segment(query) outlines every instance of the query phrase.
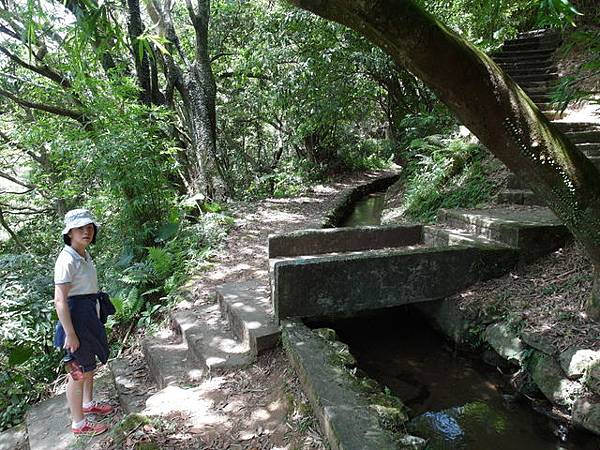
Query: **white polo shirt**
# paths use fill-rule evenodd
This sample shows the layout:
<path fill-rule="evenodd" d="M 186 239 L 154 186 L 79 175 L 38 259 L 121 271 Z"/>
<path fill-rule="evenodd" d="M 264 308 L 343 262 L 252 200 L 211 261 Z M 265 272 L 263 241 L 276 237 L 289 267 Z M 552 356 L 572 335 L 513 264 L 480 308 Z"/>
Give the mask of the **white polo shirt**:
<path fill-rule="evenodd" d="M 86 250 L 84 259 L 77 251 L 70 246 L 66 245 L 58 256 L 55 266 L 54 281 L 55 284 L 71 284 L 71 288 L 68 295 L 94 294 L 98 292 L 97 272 L 95 266 L 91 257 Z"/>

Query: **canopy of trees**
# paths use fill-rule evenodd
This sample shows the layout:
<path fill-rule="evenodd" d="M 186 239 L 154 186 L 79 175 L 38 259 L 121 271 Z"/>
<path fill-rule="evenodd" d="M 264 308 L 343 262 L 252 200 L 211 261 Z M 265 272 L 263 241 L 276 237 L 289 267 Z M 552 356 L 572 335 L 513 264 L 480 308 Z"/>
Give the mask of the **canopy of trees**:
<path fill-rule="evenodd" d="M 91 0 L 0 0 L 0 269 L 3 281 L 0 291 L 1 364 L 13 366 L 0 377 L 0 386 L 11 386 L 0 393 L 0 429 L 18 421 L 26 403 L 39 395 L 44 381 L 55 376 L 56 356 L 52 351 L 51 266 L 61 243 L 58 233 L 64 212 L 74 207 L 89 207 L 104 224 L 95 254 L 102 277 L 121 308 L 115 330 L 122 339 L 131 325 L 147 323 L 193 267 L 203 265 L 230 222 L 219 204 L 230 198 L 291 195 L 313 180 L 341 171 L 385 167 L 393 161 L 403 164 L 418 152 L 408 144 L 421 137 L 453 131 L 458 122 L 440 98 L 469 126 L 472 121 L 455 106 L 463 100 L 453 86 L 444 91 L 401 45 L 393 51 L 375 36 L 376 24 L 366 32 L 359 21 L 349 22 L 344 14 L 353 2 L 340 2 L 335 13 L 324 9 L 335 2 L 295 2 L 358 29 L 358 33 L 287 4 L 258 0 L 160 0 L 119 2 Z M 422 0 L 421 5 L 483 51 L 492 51 L 506 39 L 537 24 L 540 1 Z M 564 142 L 557 147 L 575 164 L 566 172 L 576 181 L 577 197 L 583 191 L 596 195 L 595 175 Z M 438 58 L 448 50 L 433 56 L 440 75 L 452 78 L 454 60 Z M 417 24 L 406 22 L 406 42 L 422 46 Z M 574 15 L 561 1 L 543 0 L 546 10 L 559 6 L 558 15 L 568 19 Z M 528 124 L 525 129 L 556 136 L 542 119 L 542 125 Z M 514 168 L 538 173 L 530 161 L 518 160 Z M 460 52 L 470 45 L 442 42 Z M 520 107 L 527 109 L 527 101 L 517 95 Z M 587 194 L 576 201 L 589 205 Z M 505 131 L 494 136 L 508 139 Z M 500 73 L 490 72 L 504 83 Z M 422 56 L 432 58 L 429 48 Z M 484 121 L 497 110 L 479 118 Z"/>

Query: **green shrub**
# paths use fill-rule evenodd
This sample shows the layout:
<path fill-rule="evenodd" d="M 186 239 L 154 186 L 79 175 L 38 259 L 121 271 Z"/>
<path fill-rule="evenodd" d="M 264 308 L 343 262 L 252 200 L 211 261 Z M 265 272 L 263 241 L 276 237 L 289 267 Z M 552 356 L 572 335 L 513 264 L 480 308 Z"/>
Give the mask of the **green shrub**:
<path fill-rule="evenodd" d="M 403 176 L 405 183 L 405 188 L 402 207 L 403 215 L 410 219 L 427 222 L 433 222 L 439 208 L 468 207 L 474 207 L 481 203 L 490 200 L 494 190 L 494 186 L 487 176 L 488 169 L 484 161 L 486 154 L 480 146 L 467 143 L 460 139 L 446 140 L 439 136 L 435 135 L 415 140 L 410 144 L 410 159 Z"/>

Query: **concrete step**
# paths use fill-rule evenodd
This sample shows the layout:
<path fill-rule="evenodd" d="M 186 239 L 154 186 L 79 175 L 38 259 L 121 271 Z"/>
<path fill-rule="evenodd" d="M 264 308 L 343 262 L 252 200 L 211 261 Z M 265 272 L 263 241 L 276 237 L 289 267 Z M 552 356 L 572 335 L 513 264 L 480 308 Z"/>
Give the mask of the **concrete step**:
<path fill-rule="evenodd" d="M 542 112 L 546 117 L 549 121 L 561 119 L 565 114 L 558 111 L 552 110 L 542 110 Z"/>
<path fill-rule="evenodd" d="M 511 63 L 509 62 L 496 61 L 496 63 L 506 71 L 512 70 L 525 71 L 534 70 L 557 71 L 557 68 L 553 61 L 543 60 L 545 61 L 537 62 L 519 61 Z"/>
<path fill-rule="evenodd" d="M 26 415 L 26 423 L 30 450 L 63 450 L 77 448 L 98 449 L 103 447 L 111 436 L 108 432 L 93 438 L 87 437 L 75 437 L 70 429 L 71 425 L 70 413 L 66 401 L 66 395 L 63 393 L 32 406 Z M 107 370 L 102 375 L 95 377 L 94 398 L 99 400 L 110 401 L 115 407 L 118 403 L 117 394 L 111 375 Z M 117 412 L 101 420 L 103 423 L 114 424 L 120 419 L 121 415 Z"/>
<path fill-rule="evenodd" d="M 546 207 L 527 206 L 523 207 L 498 207 L 490 209 L 441 209 L 438 213 L 438 223 L 449 227 L 462 229 L 482 237 L 503 243 L 519 249 L 523 260 L 530 260 L 561 247 L 570 237 L 568 230 L 554 214 Z"/>
<path fill-rule="evenodd" d="M 556 39 L 552 40 L 530 39 L 528 40 L 521 40 L 505 41 L 502 47 L 502 51 L 518 51 L 531 50 L 552 49 L 556 50 L 560 44 L 560 40 Z"/>
<path fill-rule="evenodd" d="M 546 66 L 554 64 L 554 61 L 549 57 L 536 57 L 526 56 L 524 57 L 499 55 L 493 58 L 497 64 L 518 66 L 522 66 L 541 65 Z"/>
<path fill-rule="evenodd" d="M 576 144 L 589 143 L 600 143 L 600 127 L 599 129 L 586 131 L 570 131 L 565 133 L 568 138 L 572 142 Z"/>
<path fill-rule="evenodd" d="M 498 194 L 497 198 L 497 202 L 503 204 L 530 205 L 545 205 L 545 202 L 529 189 L 517 188 L 509 188 L 502 191 Z"/>
<path fill-rule="evenodd" d="M 558 73 L 556 67 L 549 67 L 533 68 L 529 68 L 507 67 L 503 67 L 503 70 L 507 73 L 514 79 L 520 76 L 537 75 L 549 75 L 558 76 Z"/>
<path fill-rule="evenodd" d="M 556 49 L 555 45 L 548 47 L 544 47 L 539 49 L 527 50 L 517 50 L 503 51 L 498 54 L 497 58 L 508 58 L 529 59 L 543 59 L 548 58 L 549 60 Z"/>
<path fill-rule="evenodd" d="M 146 400 L 157 391 L 156 383 L 151 379 L 148 367 L 144 358 L 138 357 L 123 357 L 114 359 L 109 362 L 109 366 L 118 395 L 121 406 L 125 414 L 136 413 L 141 411 L 145 408 Z"/>
<path fill-rule="evenodd" d="M 522 82 L 518 82 L 522 89 L 528 92 L 535 92 L 545 94 L 543 93 L 548 93 L 549 89 L 554 85 L 554 81 L 524 81 Z"/>
<path fill-rule="evenodd" d="M 511 172 L 508 176 L 507 179 L 507 188 L 512 189 L 529 189 L 529 186 L 520 178 L 515 174 Z"/>
<path fill-rule="evenodd" d="M 600 143 L 579 143 L 581 144 L 576 144 L 576 147 L 585 154 L 587 155 L 585 156 L 591 157 L 600 156 Z"/>
<path fill-rule="evenodd" d="M 201 379 L 204 373 L 203 369 L 188 352 L 188 345 L 184 342 L 180 341 L 179 337 L 172 333 L 164 336 L 158 336 L 146 337 L 142 342 L 142 349 L 149 369 L 160 390 L 170 385 L 183 385 L 196 382 Z"/>
<path fill-rule="evenodd" d="M 600 130 L 600 124 L 596 122 L 564 122 L 556 121 L 558 122 L 553 122 L 554 126 L 561 130 L 564 133 L 576 132 L 585 131 L 590 131 Z"/>
<path fill-rule="evenodd" d="M 519 83 L 539 82 L 543 82 L 548 83 L 556 81 L 558 79 L 558 75 L 556 72 L 550 73 L 534 74 L 528 73 L 530 74 L 515 74 L 509 73 L 513 80 Z"/>
<path fill-rule="evenodd" d="M 216 290 L 216 296 L 221 310 L 230 323 L 234 335 L 249 346 L 252 354 L 259 354 L 263 351 L 277 346 L 280 339 L 280 328 L 275 321 L 271 301 L 271 293 L 269 287 L 254 281 L 230 283 L 219 286 Z"/>
<path fill-rule="evenodd" d="M 588 156 L 588 157 L 598 170 L 600 170 L 600 156 Z"/>
<path fill-rule="evenodd" d="M 542 95 L 529 92 L 526 89 L 525 91 L 533 102 L 537 105 L 541 105 L 548 104 L 551 100 L 549 95 Z"/>
<path fill-rule="evenodd" d="M 539 28 L 541 29 L 531 30 L 527 31 L 518 33 L 517 40 L 543 39 L 560 39 L 560 33 L 556 30 L 548 28 Z"/>
<path fill-rule="evenodd" d="M 29 446 L 27 438 L 27 433 L 26 428 L 24 424 L 20 424 L 10 428 L 0 433 L 0 450 L 25 450 L 29 449 Z"/>
<path fill-rule="evenodd" d="M 439 247 L 457 245 L 488 246 L 496 247 L 501 246 L 509 247 L 501 243 L 479 236 L 477 236 L 464 230 L 456 228 L 449 228 L 432 225 L 425 225 L 423 228 L 423 238 L 425 244 L 434 247 Z"/>
<path fill-rule="evenodd" d="M 222 370 L 230 370 L 250 365 L 254 360 L 254 356 L 248 343 L 236 339 L 228 321 L 222 316 L 218 303 L 211 303 L 198 308 L 173 311 L 171 315 L 174 328 L 181 335 L 189 353 L 188 358 L 192 359 L 202 371 L 204 376 Z"/>
<path fill-rule="evenodd" d="M 552 101 L 550 94 L 550 88 L 546 86 L 524 85 L 520 83 L 520 87 L 533 99 L 534 98 L 540 103 L 548 103 Z"/>

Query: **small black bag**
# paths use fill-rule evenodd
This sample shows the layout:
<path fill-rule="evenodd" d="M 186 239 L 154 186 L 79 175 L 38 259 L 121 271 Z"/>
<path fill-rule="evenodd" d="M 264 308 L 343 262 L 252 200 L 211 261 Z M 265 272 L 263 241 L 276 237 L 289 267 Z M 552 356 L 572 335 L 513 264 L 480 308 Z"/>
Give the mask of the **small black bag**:
<path fill-rule="evenodd" d="M 103 324 L 105 324 L 107 320 L 108 316 L 115 314 L 116 310 L 114 306 L 110 300 L 110 298 L 108 294 L 104 292 L 98 292 L 98 300 L 100 308 L 100 319 Z"/>

